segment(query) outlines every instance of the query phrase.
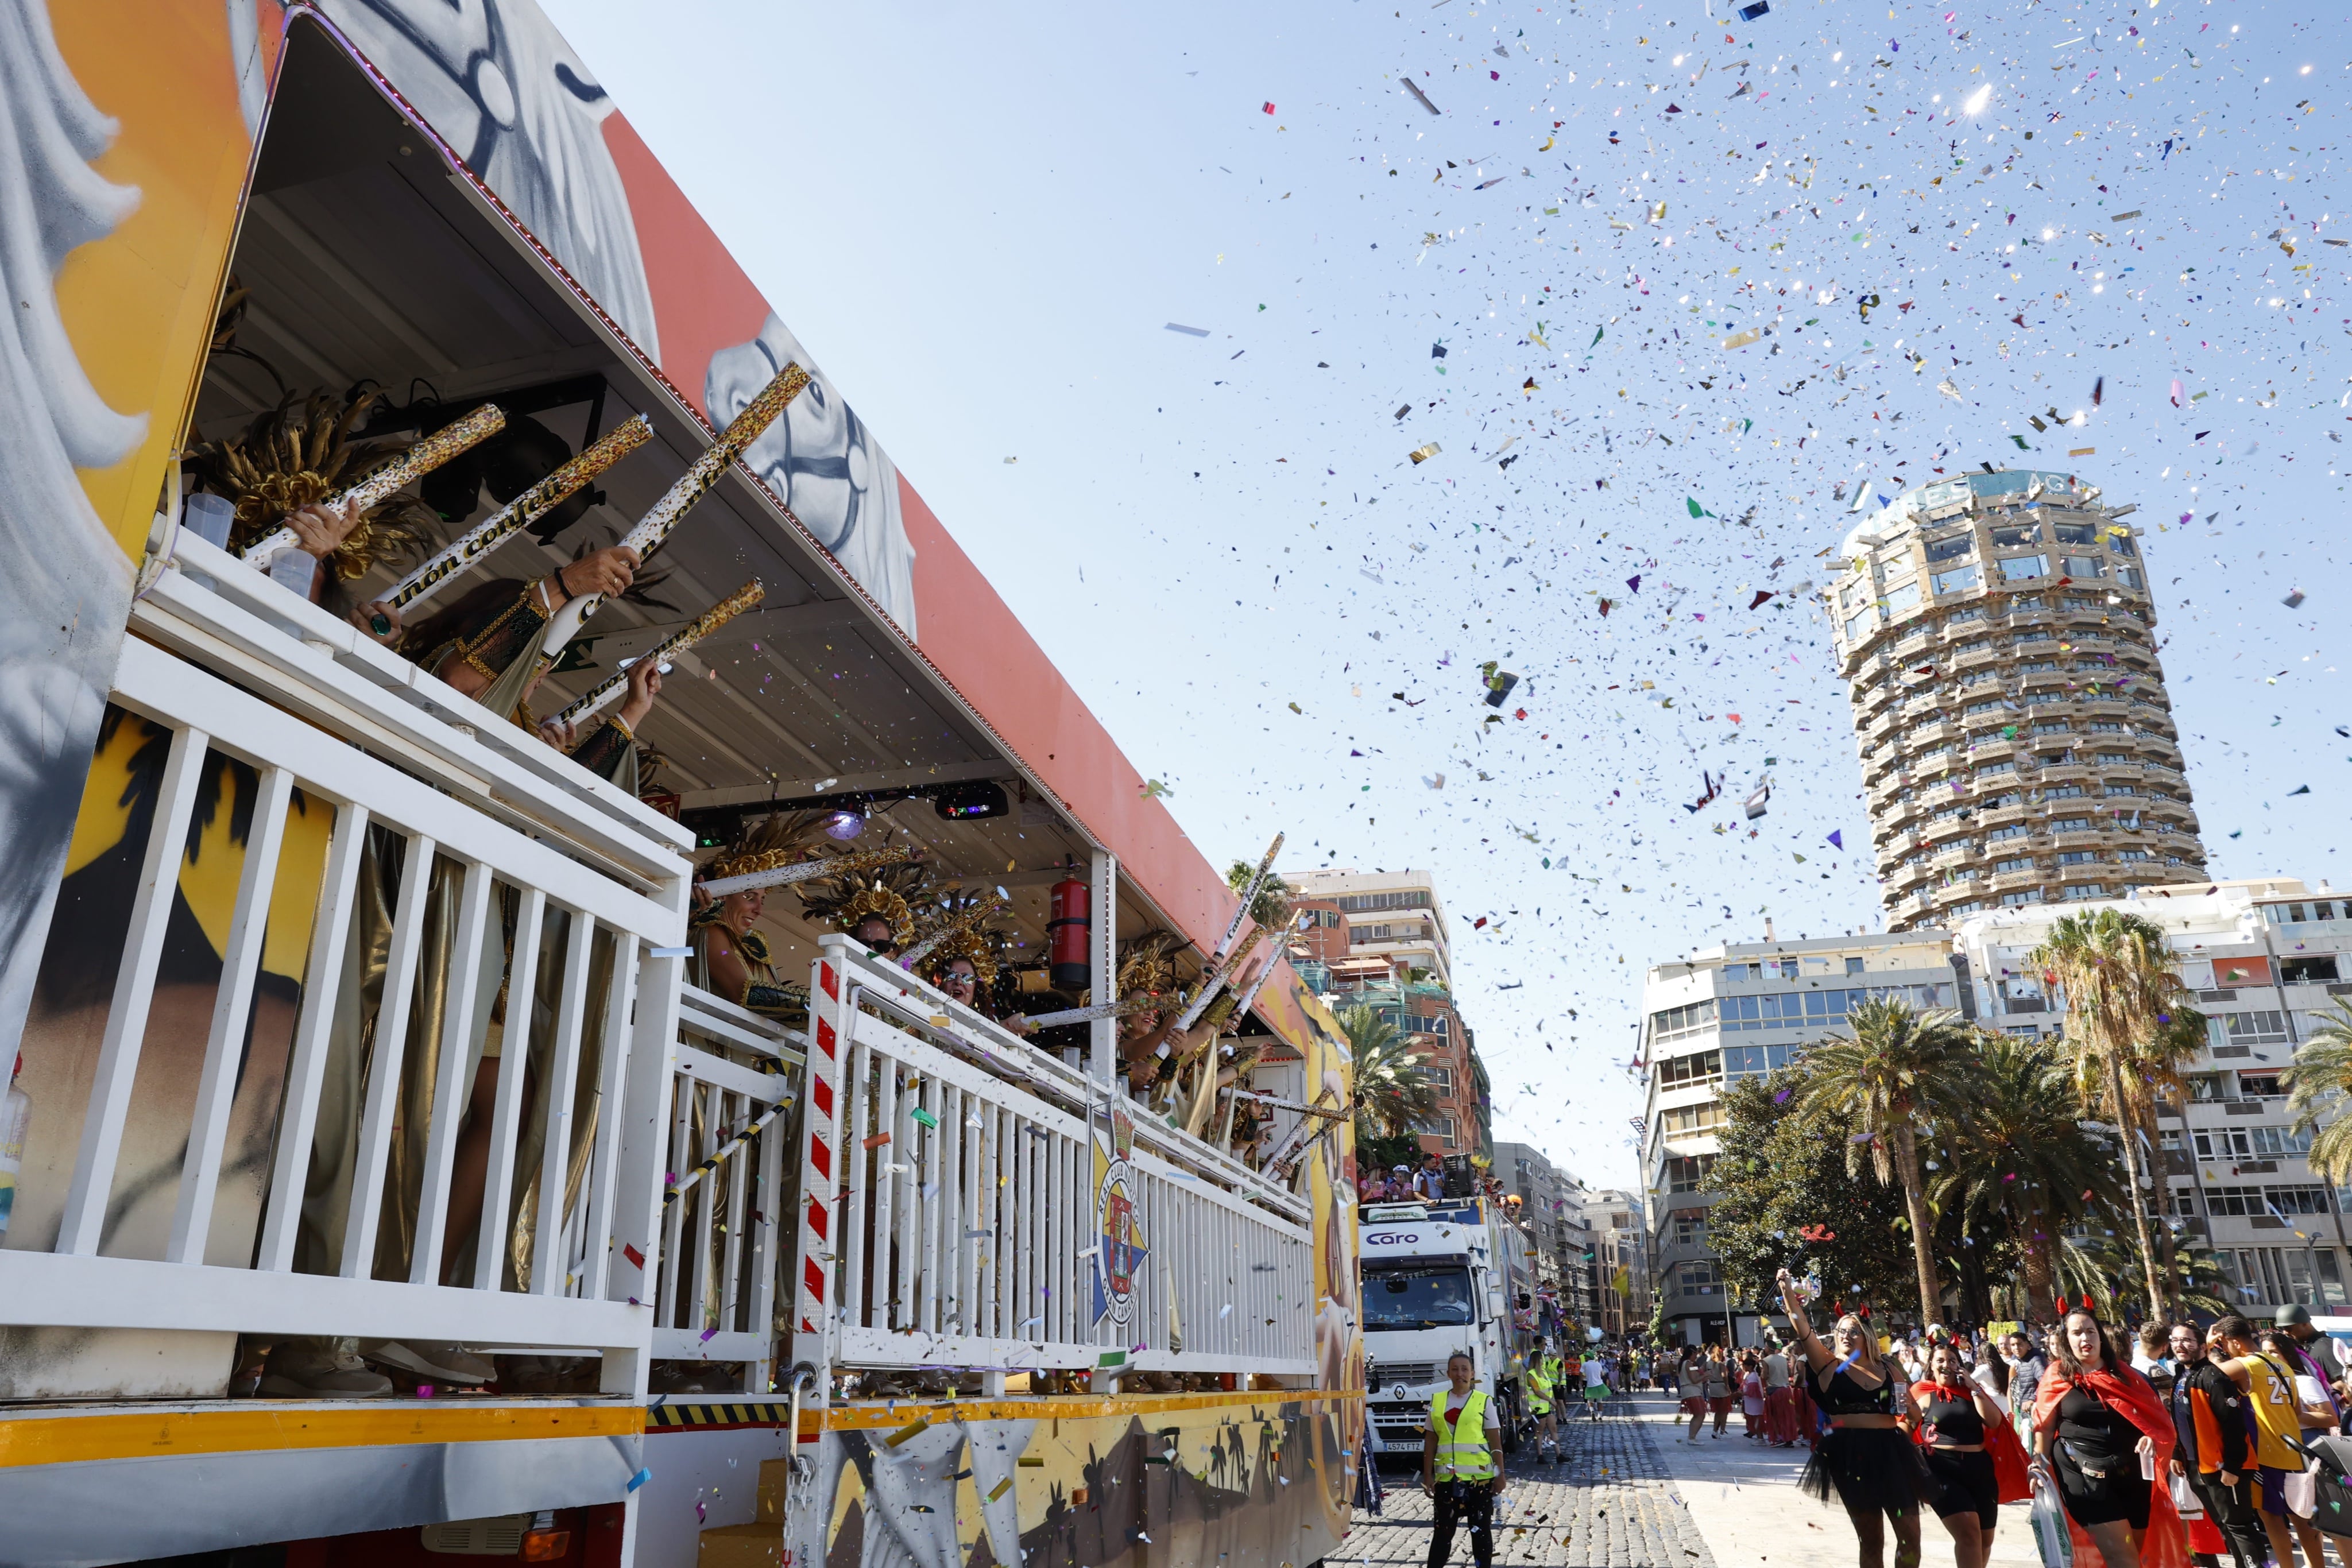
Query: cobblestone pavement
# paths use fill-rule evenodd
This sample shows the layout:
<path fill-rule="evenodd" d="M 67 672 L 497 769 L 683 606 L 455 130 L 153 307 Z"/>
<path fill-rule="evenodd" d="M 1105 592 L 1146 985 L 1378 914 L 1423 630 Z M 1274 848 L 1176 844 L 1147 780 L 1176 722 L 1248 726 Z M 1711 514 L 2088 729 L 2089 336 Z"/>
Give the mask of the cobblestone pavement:
<path fill-rule="evenodd" d="M 1509 1480 L 1496 1520 L 1496 1563 L 1559 1565 L 1563 1568 L 1718 1568 L 1670 1477 L 1651 1426 L 1638 1417 L 1633 1403 L 1618 1400 L 1600 1423 L 1580 1419 L 1562 1424 L 1561 1459 L 1557 1465 L 1537 1462 L 1533 1447 L 1523 1447 L 1505 1466 Z M 1386 1490 L 1379 1517 L 1358 1509 L 1351 1535 L 1328 1561 L 1328 1568 L 1423 1568 L 1431 1542 L 1431 1500 L 1419 1489 L 1416 1469 L 1393 1462 L 1382 1474 Z M 1466 1565 L 1472 1561 L 1466 1531 L 1456 1531 L 1452 1561 Z"/>

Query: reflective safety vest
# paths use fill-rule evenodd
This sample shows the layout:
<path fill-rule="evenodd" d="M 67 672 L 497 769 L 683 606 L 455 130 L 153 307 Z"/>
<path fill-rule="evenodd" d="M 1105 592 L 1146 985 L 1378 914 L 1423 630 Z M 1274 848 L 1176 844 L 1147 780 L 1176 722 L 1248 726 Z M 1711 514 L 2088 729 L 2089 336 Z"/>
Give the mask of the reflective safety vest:
<path fill-rule="evenodd" d="M 1555 1379 L 1546 1364 L 1539 1361 L 1526 1368 L 1525 1378 L 1529 1393 L 1528 1404 L 1531 1413 L 1538 1416 L 1549 1414 L 1556 1385 Z"/>
<path fill-rule="evenodd" d="M 1484 1437 L 1486 1395 L 1482 1391 L 1470 1392 L 1456 1419 L 1450 1424 L 1446 1418 L 1447 1389 L 1441 1389 L 1433 1396 L 1429 1422 L 1436 1439 L 1434 1471 L 1435 1479 L 1489 1480 L 1497 1473 Z"/>

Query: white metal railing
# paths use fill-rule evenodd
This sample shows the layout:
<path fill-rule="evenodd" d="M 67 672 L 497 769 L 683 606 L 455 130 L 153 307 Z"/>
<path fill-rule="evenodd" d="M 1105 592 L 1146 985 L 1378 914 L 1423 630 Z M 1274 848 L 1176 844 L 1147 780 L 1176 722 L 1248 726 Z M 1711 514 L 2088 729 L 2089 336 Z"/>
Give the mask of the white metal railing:
<path fill-rule="evenodd" d="M 647 1317 L 627 1301 L 644 1287 L 620 1259 L 653 1237 L 665 1152 L 644 1130 L 660 1127 L 668 1079 L 644 1069 L 675 1036 L 678 966 L 640 953 L 681 939 L 690 869 L 684 830 L 239 562 L 184 531 L 176 553 L 210 582 L 172 567 L 153 575 L 134 606 L 110 700 L 170 734 L 122 950 L 52 1248 L 0 1252 L 0 1323 L 400 1337 L 603 1350 L 607 1391 L 626 1391 L 642 1375 Z M 168 1237 L 144 1257 L 127 1257 L 110 1228 L 129 1151 L 152 1169 L 157 1134 L 141 1061 L 167 1049 L 151 1037 L 158 973 L 209 754 L 251 767 L 259 780 L 194 1095 Z M 267 931 L 291 905 L 310 928 L 257 1235 L 226 1249 L 243 1267 L 206 1261 Z M 383 981 L 361 1085 L 355 998 L 342 994 L 359 903 L 367 888 L 382 888 Z M 319 887 L 280 885 L 288 806 L 296 792 L 333 817 Z M 488 1155 L 477 1223 L 451 1200 L 465 1141 Z M 501 1052 L 486 1103 L 470 1103 L 495 998 L 506 1004 Z M 403 1243 L 380 1251 L 388 1213 Z M 514 1240 L 524 1204 L 536 1217 Z"/>
<path fill-rule="evenodd" d="M 745 1364 L 744 1392 L 763 1393 L 769 1388 L 780 1234 L 791 1213 L 791 1108 L 796 1103 L 805 1038 L 707 992 L 689 987 L 682 994 L 673 1075 L 660 1256 L 655 1273 L 654 1357 Z"/>
<path fill-rule="evenodd" d="M 814 1015 L 801 1153 L 801 1215 L 793 1317 L 794 1357 L 820 1368 L 942 1366 L 997 1370 L 1095 1368 L 1114 1354 L 1138 1370 L 1312 1374 L 1312 1211 L 1289 1189 L 1161 1123 L 1048 1053 L 1029 1046 L 843 936 L 825 937 L 812 978 Z M 1136 1224 L 1105 1238 L 1096 1151 L 1112 1152 L 1113 1104 L 1133 1121 L 1121 1193 Z M 1145 1252 L 1124 1300 L 1098 1313 L 1105 1250 L 1136 1235 Z"/>

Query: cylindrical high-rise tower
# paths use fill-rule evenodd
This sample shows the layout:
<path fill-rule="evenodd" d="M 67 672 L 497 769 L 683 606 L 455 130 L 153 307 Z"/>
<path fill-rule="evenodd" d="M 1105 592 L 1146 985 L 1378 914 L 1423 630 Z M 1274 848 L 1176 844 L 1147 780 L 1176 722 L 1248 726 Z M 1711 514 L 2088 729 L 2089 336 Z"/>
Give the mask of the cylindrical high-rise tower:
<path fill-rule="evenodd" d="M 1835 646 L 1851 700 L 1889 930 L 1900 931 L 1991 907 L 2125 896 L 2141 887 L 2210 880 L 2151 629 L 2155 619 L 2135 528 L 2120 521 L 2135 508 L 2100 506 L 2098 488 L 2060 473 L 2001 470 L 1950 478 L 1907 491 L 1855 528 L 1843 542 L 1842 574 L 1828 591 Z"/>

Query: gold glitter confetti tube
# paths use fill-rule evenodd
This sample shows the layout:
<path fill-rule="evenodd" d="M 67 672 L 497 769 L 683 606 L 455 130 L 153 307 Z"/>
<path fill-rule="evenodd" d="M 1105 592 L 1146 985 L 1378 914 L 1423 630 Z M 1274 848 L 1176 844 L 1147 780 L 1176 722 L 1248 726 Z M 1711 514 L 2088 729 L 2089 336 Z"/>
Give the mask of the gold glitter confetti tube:
<path fill-rule="evenodd" d="M 395 492 L 503 428 L 506 415 L 494 404 L 485 403 L 441 430 L 415 443 L 398 456 L 321 504 L 338 511 L 356 501 L 363 509 L 379 504 Z M 245 550 L 240 559 L 263 570 L 277 554 L 299 545 L 299 538 L 290 528 L 281 528 Z"/>
<path fill-rule="evenodd" d="M 951 920 L 930 936 L 909 948 L 900 957 L 902 967 L 912 970 L 919 961 L 947 939 L 969 930 L 1003 911 L 1004 900 L 999 896 L 991 898 L 982 904 Z"/>
<path fill-rule="evenodd" d="M 756 579 L 746 583 L 688 624 L 630 664 L 629 668 L 650 659 L 657 668 L 764 599 L 764 586 Z M 628 668 L 617 672 L 560 712 L 551 722 L 562 724 L 581 724 L 612 703 L 627 686 Z"/>
<path fill-rule="evenodd" d="M 641 413 L 626 422 L 526 489 L 522 494 L 406 576 L 383 599 L 394 607 L 402 610 L 432 595 L 441 585 L 563 501 L 651 437 L 651 422 Z"/>
<path fill-rule="evenodd" d="M 698 884 L 701 890 L 716 897 L 754 889 L 764 890 L 836 874 L 866 871 L 911 859 L 910 846 L 898 845 L 840 855 L 825 856 L 785 866 L 750 872 Z"/>
<path fill-rule="evenodd" d="M 1238 906 L 1214 952 L 1209 957 L 1199 991 L 1178 1020 L 1177 1030 L 1190 1029 L 1227 979 L 1227 960 L 1234 956 L 1235 941 L 1256 897 L 1271 872 L 1271 868 L 1283 845 L 1286 834 L 1277 833 L 1241 894 Z"/>
<path fill-rule="evenodd" d="M 718 440 L 619 542 L 643 558 L 667 537 L 692 507 L 714 486 L 730 465 L 779 417 L 792 400 L 811 382 L 810 373 L 795 363 L 789 363 L 735 416 Z M 547 627 L 541 644 L 541 659 L 551 663 L 604 601 L 604 595 L 581 595 L 567 601 Z"/>

